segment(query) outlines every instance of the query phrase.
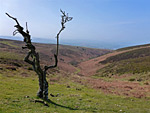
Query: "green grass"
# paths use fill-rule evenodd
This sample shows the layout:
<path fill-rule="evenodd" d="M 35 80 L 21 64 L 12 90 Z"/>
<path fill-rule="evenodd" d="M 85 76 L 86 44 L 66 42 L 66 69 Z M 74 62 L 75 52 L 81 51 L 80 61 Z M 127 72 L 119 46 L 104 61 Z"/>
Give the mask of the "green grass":
<path fill-rule="evenodd" d="M 138 49 L 126 52 L 113 56 L 109 57 L 108 57 L 106 60 L 99 62 L 104 64 L 109 63 L 116 62 L 124 60 L 137 58 L 141 57 L 150 56 L 150 48 L 140 48 L 142 49 Z"/>
<path fill-rule="evenodd" d="M 106 66 L 101 69 L 99 69 L 95 75 L 95 77 L 112 77 L 114 75 L 118 75 L 120 76 L 125 74 L 129 74 L 133 77 L 128 81 L 132 80 L 137 81 L 146 81 L 150 80 L 150 73 L 149 75 L 150 69 L 150 49 L 149 47 L 147 48 L 143 48 L 130 51 L 113 56 L 109 57 L 105 60 L 99 63 L 106 64 Z M 141 47 L 145 46 L 147 45 L 144 45 Z M 138 45 L 137 47 L 139 47 Z"/>
<path fill-rule="evenodd" d="M 107 64 L 108 65 L 98 71 L 96 75 L 97 76 L 105 76 L 103 77 L 114 75 L 132 74 L 136 74 L 139 79 L 141 78 L 143 80 L 150 80 L 149 74 L 148 74 L 150 71 L 150 56 L 146 56 L 148 57 L 143 57 L 131 59 L 124 60 L 120 61 Z M 143 77 L 144 76 L 146 77 Z"/>
<path fill-rule="evenodd" d="M 15 53 L 14 52 L 2 51 L 0 53 L 0 58 L 5 59 L 14 59 L 12 60 L 16 59 L 21 60 L 24 58 L 24 55 Z"/>
<path fill-rule="evenodd" d="M 108 94 L 107 95 L 103 93 L 99 90 L 96 90 L 80 84 L 72 82 L 71 75 L 67 75 L 63 76 L 59 75 L 59 73 L 54 75 L 47 75 L 49 83 L 49 93 L 55 95 L 59 95 L 56 97 L 51 97 L 49 94 L 49 99 L 52 100 L 46 103 L 50 106 L 49 107 L 45 106 L 41 103 L 35 103 L 32 101 L 36 99 L 41 100 L 36 97 L 36 93 L 38 89 L 38 79 L 34 71 L 28 70 L 22 67 L 16 67 L 17 71 L 11 71 L 7 69 L 0 70 L 0 113 L 150 113 L 150 97 L 140 99 L 131 97 L 119 96 Z M 144 64 L 149 65 L 149 56 L 146 60 L 143 58 L 132 60 L 127 58 L 127 61 L 123 60 L 118 61 L 118 64 L 107 65 L 109 67 L 104 69 L 105 72 L 110 71 L 121 69 L 116 72 L 121 73 L 123 69 L 120 68 L 124 66 L 125 70 L 128 69 L 127 71 L 130 72 L 132 71 L 127 67 L 132 64 L 133 66 L 138 67 L 136 70 L 143 70 Z M 20 64 L 20 62 L 13 59 L 23 60 L 24 56 L 15 53 L 2 51 L 0 54 L 1 61 L 5 60 L 7 63 L 10 59 L 15 61 Z M 136 78 L 140 80 L 141 78 L 145 80 L 150 78 L 146 73 L 141 75 L 141 71 L 139 75 L 135 75 L 129 78 L 125 78 L 128 80 L 132 80 Z M 80 69 L 76 68 L 75 74 L 79 73 Z M 12 47 L 9 42 L 2 42 Z M 110 81 L 109 80 L 106 76 L 104 81 Z M 0 66 L 5 66 L 5 63 Z M 124 56 L 120 59 L 124 59 Z M 146 70 L 150 70 L 147 67 Z M 143 63 L 141 66 L 141 61 Z M 117 68 L 115 66 L 121 67 Z M 113 70 L 110 70 L 110 66 L 111 68 Z M 108 72 L 111 74 L 113 72 Z M 125 66 L 125 62 L 127 65 Z M 52 80 L 49 79 L 52 78 Z M 149 72 L 148 73 L 150 76 Z"/>
<path fill-rule="evenodd" d="M 38 81 L 36 76 L 34 75 L 30 77 L 21 77 L 18 72 L 15 76 L 13 72 L 10 76 L 4 74 L 0 74 L 0 112 L 5 113 L 45 113 L 55 113 L 53 112 L 60 113 L 149 113 L 150 111 L 150 99 L 142 99 L 132 98 L 120 96 L 110 95 L 106 95 L 100 91 L 85 87 L 85 86 L 74 83 L 70 81 L 65 82 L 67 83 L 60 84 L 56 83 L 49 86 L 49 93 L 51 93 L 54 95 L 59 94 L 59 96 L 57 97 L 49 97 L 51 101 L 51 102 L 48 103 L 49 107 L 45 106 L 41 103 L 36 103 L 29 101 L 32 100 L 37 99 L 36 94 L 36 93 L 38 89 Z M 71 86 L 69 87 L 71 88 L 67 88 L 67 85 Z M 24 97 L 29 96 L 29 99 Z M 76 88 L 80 89 L 82 90 L 76 90 L 78 89 Z"/>
<path fill-rule="evenodd" d="M 1 41 L 0 43 L 5 44 L 12 47 L 17 48 L 19 47 L 13 44 L 11 43 L 13 42 L 7 41 Z"/>
<path fill-rule="evenodd" d="M 76 68 L 76 72 L 75 70 L 74 74 L 78 74 L 81 70 L 78 68 Z"/>

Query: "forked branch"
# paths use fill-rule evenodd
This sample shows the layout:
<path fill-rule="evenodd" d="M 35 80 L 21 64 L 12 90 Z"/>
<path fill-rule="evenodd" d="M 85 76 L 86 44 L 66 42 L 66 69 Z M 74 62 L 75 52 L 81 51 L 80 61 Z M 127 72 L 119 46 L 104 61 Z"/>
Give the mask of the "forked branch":
<path fill-rule="evenodd" d="M 36 48 L 32 45 L 30 37 L 28 29 L 25 33 L 23 30 L 23 27 L 21 26 L 20 25 L 17 19 L 18 18 L 15 18 L 11 16 L 7 13 L 6 14 L 7 16 L 14 20 L 16 20 L 14 21 L 18 24 L 17 25 L 13 26 L 17 28 L 13 33 L 13 35 L 17 35 L 15 34 L 20 33 L 24 38 L 24 42 L 28 43 L 27 44 L 27 48 L 26 46 L 25 48 L 31 49 Z M 26 24 L 27 24 L 27 23 L 26 22 Z M 24 48 L 25 47 L 23 47 L 23 48 Z"/>
<path fill-rule="evenodd" d="M 74 17 L 69 17 L 67 12 L 67 15 L 64 10 L 63 12 L 60 8 L 60 12 L 62 13 L 61 18 L 61 28 L 57 34 L 56 39 L 57 37 L 57 45 L 56 54 L 54 54 L 55 62 L 55 64 L 51 66 L 45 66 L 45 71 L 49 70 L 48 69 L 57 67 L 58 59 L 57 59 L 59 48 L 59 38 L 60 34 L 65 28 L 65 23 L 66 23 L 72 20 L 73 18 Z"/>
<path fill-rule="evenodd" d="M 64 10 L 63 12 L 60 8 L 60 12 L 62 13 L 61 18 L 62 18 L 61 21 L 61 28 L 57 34 L 56 39 L 57 37 L 57 47 L 56 56 L 58 56 L 59 42 L 59 36 L 61 32 L 65 29 L 65 23 L 72 20 L 73 18 L 74 17 L 69 17 L 67 12 L 67 15 Z"/>

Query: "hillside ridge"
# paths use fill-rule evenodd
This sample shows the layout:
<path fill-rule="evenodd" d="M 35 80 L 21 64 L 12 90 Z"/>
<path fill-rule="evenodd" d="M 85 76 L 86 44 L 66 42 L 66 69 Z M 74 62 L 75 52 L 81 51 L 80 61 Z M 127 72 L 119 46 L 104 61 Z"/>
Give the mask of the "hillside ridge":
<path fill-rule="evenodd" d="M 131 49 L 125 49 L 120 51 L 116 50 L 116 51 L 100 49 L 95 49 L 79 47 L 76 47 L 60 45 L 59 60 L 58 68 L 48 71 L 47 77 L 49 84 L 63 84 L 67 81 L 77 84 L 83 85 L 96 90 L 104 92 L 106 94 L 124 95 L 125 96 L 140 98 L 146 98 L 150 96 L 149 92 L 150 92 L 149 80 L 150 80 L 150 60 L 149 50 L 150 46 L 139 46 Z M 5 77 L 19 76 L 24 78 L 33 76 L 35 77 L 36 75 L 31 66 L 24 62 L 23 60 L 28 50 L 22 50 L 21 47 L 24 46 L 24 43 L 20 41 L 14 41 L 10 40 L 0 39 L 0 74 Z M 38 52 L 40 56 L 41 67 L 46 64 L 50 65 L 54 63 L 53 60 L 53 54 L 55 53 L 56 45 L 34 43 Z M 69 87 L 71 86 L 66 86 Z M 81 89 L 76 89 L 79 90 Z"/>
<path fill-rule="evenodd" d="M 118 56 L 123 53 L 130 52 L 135 50 L 144 49 L 148 48 L 149 50 L 150 46 L 148 43 L 148 46 L 135 46 L 135 49 L 133 46 L 132 48 L 128 47 L 126 47 L 131 49 L 125 49 L 125 47 L 122 51 L 121 48 L 118 52 L 118 50 L 112 52 L 105 55 L 103 55 L 99 57 L 93 59 L 83 62 L 80 63 L 78 67 L 82 70 L 80 72 L 79 74 L 86 76 L 90 76 L 95 74 L 97 70 L 98 70 L 104 67 L 105 65 L 99 62 L 103 62 L 107 59 L 114 56 L 118 55 Z"/>

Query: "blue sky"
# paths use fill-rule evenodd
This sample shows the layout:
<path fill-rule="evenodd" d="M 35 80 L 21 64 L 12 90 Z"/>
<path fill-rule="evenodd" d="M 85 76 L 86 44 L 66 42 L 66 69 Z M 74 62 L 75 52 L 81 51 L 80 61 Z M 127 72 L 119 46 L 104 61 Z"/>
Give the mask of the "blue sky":
<path fill-rule="evenodd" d="M 27 20 L 31 36 L 33 37 L 48 38 L 54 38 L 60 28 L 60 21 L 61 19 L 59 9 L 65 10 L 68 14 L 74 18 L 71 22 L 67 23 L 65 31 L 61 35 L 62 40 L 70 40 L 77 41 L 81 40 L 83 42 L 87 43 L 87 44 L 92 42 L 96 44 L 101 43 L 114 44 L 123 44 L 123 46 L 133 45 L 138 44 L 149 43 L 150 37 L 150 0 L 0 0 L 0 35 L 12 36 L 12 33 L 15 28 L 13 28 L 14 22 L 5 15 L 5 12 L 7 12 L 18 19 L 22 26 L 25 26 L 25 23 Z M 21 35 L 16 35 L 19 36 Z"/>

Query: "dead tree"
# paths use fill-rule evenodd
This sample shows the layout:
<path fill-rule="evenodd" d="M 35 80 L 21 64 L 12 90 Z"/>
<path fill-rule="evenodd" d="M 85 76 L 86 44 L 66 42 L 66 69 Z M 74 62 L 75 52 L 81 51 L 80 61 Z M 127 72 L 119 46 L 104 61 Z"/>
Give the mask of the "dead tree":
<path fill-rule="evenodd" d="M 39 79 L 39 90 L 37 94 L 37 96 L 44 99 L 48 99 L 48 83 L 46 79 L 46 73 L 48 69 L 51 69 L 57 67 L 58 61 L 57 57 L 58 57 L 59 40 L 60 33 L 65 29 L 65 23 L 72 20 L 72 17 L 69 17 L 67 12 L 67 15 L 64 11 L 60 10 L 62 14 L 61 17 L 62 18 L 61 21 L 61 28 L 58 33 L 56 37 L 57 39 L 57 45 L 56 54 L 54 54 L 55 62 L 55 64 L 53 65 L 48 66 L 44 66 L 44 69 L 41 68 L 39 56 L 38 52 L 36 52 L 36 48 L 35 47 L 32 43 L 31 40 L 31 36 L 30 36 L 27 24 L 27 21 L 26 24 L 26 31 L 24 31 L 24 29 L 19 23 L 17 19 L 18 18 L 15 18 L 11 16 L 7 13 L 5 14 L 16 22 L 16 25 L 14 27 L 18 28 L 13 32 L 13 35 L 17 35 L 15 34 L 20 33 L 24 38 L 24 42 L 27 44 L 21 49 L 28 49 L 29 51 L 27 55 L 24 59 L 24 61 L 31 65 L 32 65 L 33 69 L 37 74 Z"/>

